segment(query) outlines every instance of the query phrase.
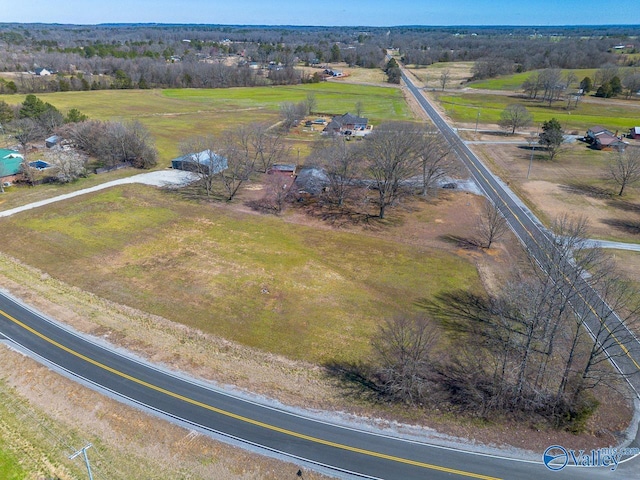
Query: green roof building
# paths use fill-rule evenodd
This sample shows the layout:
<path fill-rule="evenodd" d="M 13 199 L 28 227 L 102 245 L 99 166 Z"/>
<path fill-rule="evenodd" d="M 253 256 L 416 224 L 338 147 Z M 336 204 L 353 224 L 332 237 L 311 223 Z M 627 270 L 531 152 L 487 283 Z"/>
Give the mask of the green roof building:
<path fill-rule="evenodd" d="M 23 160 L 23 156 L 18 152 L 14 150 L 0 149 L 0 177 L 3 177 L 15 175 L 21 172 L 21 167 Z"/>

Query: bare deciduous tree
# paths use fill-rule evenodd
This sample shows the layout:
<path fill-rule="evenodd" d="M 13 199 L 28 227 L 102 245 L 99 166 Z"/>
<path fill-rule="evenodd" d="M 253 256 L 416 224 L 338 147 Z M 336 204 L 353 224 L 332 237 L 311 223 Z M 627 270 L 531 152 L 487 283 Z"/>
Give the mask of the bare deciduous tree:
<path fill-rule="evenodd" d="M 362 155 L 366 160 L 366 169 L 373 181 L 373 186 L 377 192 L 377 204 L 379 208 L 379 217 L 384 218 L 386 208 L 392 205 L 404 195 L 409 193 L 410 189 L 407 183 L 409 179 L 417 174 L 419 170 L 419 158 L 422 133 L 419 128 L 413 125 L 400 123 L 390 123 L 381 125 L 371 134 L 366 137 L 363 143 Z"/>
<path fill-rule="evenodd" d="M 626 187 L 631 187 L 640 181 L 640 148 L 632 147 L 628 147 L 622 152 L 618 152 L 615 156 L 614 160 L 610 163 L 608 176 L 611 181 L 621 188 L 617 195 L 622 196 Z"/>
<path fill-rule="evenodd" d="M 186 169 L 194 172 L 197 176 L 200 184 L 204 190 L 208 199 L 211 199 L 214 191 L 215 180 L 218 174 L 218 169 L 214 167 L 220 162 L 220 155 L 216 152 L 220 146 L 219 142 L 211 135 L 191 138 L 180 144 L 179 149 L 181 153 L 189 163 Z"/>
<path fill-rule="evenodd" d="M 489 249 L 495 241 L 499 240 L 508 230 L 508 225 L 503 215 L 490 200 L 486 200 L 481 213 L 477 220 L 476 232 L 477 238 L 478 236 L 477 243 L 484 248 Z"/>
<path fill-rule="evenodd" d="M 440 79 L 440 84 L 443 91 L 444 91 L 448 82 L 450 78 L 450 71 L 449 69 L 445 69 L 441 72 Z"/>
<path fill-rule="evenodd" d="M 440 133 L 434 130 L 428 129 L 423 134 L 419 148 L 419 159 L 422 177 L 422 185 L 421 192 L 422 196 L 427 196 L 430 190 L 436 186 L 437 182 L 448 175 L 453 168 L 453 163 L 451 155 L 451 145 L 442 137 Z"/>
<path fill-rule="evenodd" d="M 30 143 L 42 137 L 45 133 L 40 124 L 31 118 L 22 118 L 12 121 L 9 126 L 12 135 L 19 143 L 24 154 L 26 155 L 27 147 Z"/>
<path fill-rule="evenodd" d="M 279 215 L 283 210 L 290 193 L 290 189 L 293 182 L 293 178 L 276 173 L 272 174 L 267 174 L 265 181 L 265 195 L 262 201 L 263 207 Z"/>
<path fill-rule="evenodd" d="M 227 131 L 224 136 L 225 140 L 222 147 L 220 154 L 226 158 L 227 164 L 227 168 L 219 171 L 218 174 L 222 181 L 227 195 L 227 201 L 231 201 L 237 193 L 243 183 L 249 181 L 251 176 L 255 171 L 258 153 L 254 148 L 254 136 L 255 130 L 249 126 L 241 126 L 233 130 Z"/>
<path fill-rule="evenodd" d="M 317 159 L 326 172 L 329 183 L 323 197 L 331 203 L 341 208 L 353 191 L 356 179 L 361 173 L 360 163 L 358 157 L 354 148 L 350 148 L 350 146 L 342 136 L 332 136 L 321 140 L 315 147 L 312 155 L 314 159 Z"/>
<path fill-rule="evenodd" d="M 627 99 L 636 94 L 640 89 L 640 72 L 636 69 L 631 70 L 633 71 L 628 72 L 624 75 L 622 80 L 622 84 L 625 89 Z"/>
<path fill-rule="evenodd" d="M 518 104 L 511 104 L 504 109 L 501 113 L 499 123 L 500 126 L 510 131 L 511 135 L 515 134 L 517 129 L 528 126 L 532 123 L 533 117 L 525 106 Z"/>
<path fill-rule="evenodd" d="M 434 363 L 434 351 L 437 346 L 439 337 L 437 328 L 425 317 L 409 316 L 398 316 L 385 321 L 379 328 L 372 340 L 372 344 L 374 356 L 376 382 L 384 394 L 390 397 L 413 404 L 421 402 L 429 395 L 433 395 L 435 374 Z"/>
<path fill-rule="evenodd" d="M 253 123 L 247 127 L 251 132 L 249 136 L 252 148 L 256 157 L 256 166 L 265 174 L 274 163 L 286 160 L 290 154 L 290 148 L 285 142 L 281 132 L 271 128 L 268 125 L 260 123 Z"/>
<path fill-rule="evenodd" d="M 308 105 L 306 101 L 295 104 L 291 102 L 283 102 L 280 106 L 280 114 L 283 128 L 287 130 L 297 125 L 308 113 Z"/>

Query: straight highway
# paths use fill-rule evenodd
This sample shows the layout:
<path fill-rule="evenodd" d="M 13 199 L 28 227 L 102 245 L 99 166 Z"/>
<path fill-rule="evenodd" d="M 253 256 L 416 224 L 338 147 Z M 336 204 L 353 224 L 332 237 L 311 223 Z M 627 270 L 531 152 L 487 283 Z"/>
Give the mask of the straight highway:
<path fill-rule="evenodd" d="M 522 204 L 504 183 L 494 176 L 446 122 L 406 74 L 403 69 L 402 77 L 409 90 L 449 143 L 456 154 L 466 167 L 479 187 L 502 214 L 515 234 L 542 269 L 550 275 L 572 301 L 572 306 L 576 313 L 585 319 L 585 324 L 591 333 L 598 338 L 616 369 L 623 374 L 636 397 L 640 399 L 640 342 L 619 317 L 590 286 L 582 276 L 565 274 L 572 269 L 567 264 L 559 265 L 553 264 L 559 256 L 553 254 L 557 247 L 552 236 L 528 209 L 523 208 Z"/>

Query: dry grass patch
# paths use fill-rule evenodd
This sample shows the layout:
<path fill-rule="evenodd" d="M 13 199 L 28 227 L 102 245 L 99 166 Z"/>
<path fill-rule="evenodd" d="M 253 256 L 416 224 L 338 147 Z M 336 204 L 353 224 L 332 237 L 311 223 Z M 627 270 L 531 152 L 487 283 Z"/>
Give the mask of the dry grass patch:
<path fill-rule="evenodd" d="M 88 452 L 94 477 L 121 480 L 134 478 L 149 479 L 185 478 L 194 480 L 217 479 L 242 480 L 267 480 L 294 477 L 300 466 L 276 460 L 216 441 L 202 434 L 184 429 L 103 396 L 57 374 L 21 355 L 0 346 L 0 362 L 3 366 L 3 379 L 0 383 L 1 413 L 0 434 L 7 448 L 21 459 L 30 480 L 55 477 L 64 480 L 86 478 L 86 469 L 81 459 L 69 460 L 68 455 L 90 442 L 94 445 Z M 329 478 L 317 473 L 305 470 L 304 478 L 311 479 Z"/>
<path fill-rule="evenodd" d="M 409 66 L 409 69 L 419 81 L 424 88 L 433 88 L 439 90 L 442 88 L 441 77 L 444 72 L 448 71 L 449 78 L 446 84 L 446 89 L 459 88 L 465 85 L 468 80 L 472 77 L 472 69 L 475 62 L 448 62 L 444 63 L 437 63 L 424 67 Z"/>
<path fill-rule="evenodd" d="M 640 242 L 640 190 L 631 188 L 622 198 L 615 195 L 615 186 L 605 179 L 608 169 L 608 164 L 615 153 L 590 150 L 582 141 L 574 144 L 567 145 L 554 161 L 547 161 L 545 153 L 535 149 L 530 175 L 527 180 L 527 174 L 531 157 L 531 151 L 527 146 L 492 144 L 471 146 L 512 189 L 521 196 L 543 222 L 548 224 L 555 218 L 567 213 L 574 216 L 586 215 L 590 222 L 591 235 L 595 238 L 632 242 Z"/>
<path fill-rule="evenodd" d="M 380 225 L 380 231 L 391 230 L 391 235 L 374 234 L 322 229 L 214 206 L 185 201 L 176 195 L 145 186 L 131 185 L 73 199 L 7 218 L 2 232 L 4 251 L 34 265 L 56 277 L 101 296 L 252 347 L 298 359 L 321 363 L 330 360 L 356 360 L 369 351 L 369 336 L 382 317 L 413 310 L 415 300 L 454 288 L 480 288 L 474 264 L 453 253 L 396 240 L 406 236 L 402 226 L 391 228 Z"/>

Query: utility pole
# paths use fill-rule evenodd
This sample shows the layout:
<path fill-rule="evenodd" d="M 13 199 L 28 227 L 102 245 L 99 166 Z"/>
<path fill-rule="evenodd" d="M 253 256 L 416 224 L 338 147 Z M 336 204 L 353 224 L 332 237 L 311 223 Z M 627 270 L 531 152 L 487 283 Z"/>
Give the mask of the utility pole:
<path fill-rule="evenodd" d="M 532 163 L 535 150 L 535 147 L 537 136 L 536 134 L 531 133 L 529 137 L 528 136 L 527 141 L 531 149 L 531 152 L 529 165 L 527 175 L 527 180 L 529 178 L 532 166 Z"/>
<path fill-rule="evenodd" d="M 89 480 L 93 480 L 93 477 L 89 461 L 86 450 L 92 446 L 92 444 L 90 443 L 84 447 L 80 450 L 76 451 L 76 452 L 69 456 L 69 459 L 73 459 L 82 454 L 85 462 L 86 467 L 88 472 Z"/>
<path fill-rule="evenodd" d="M 479 118 L 480 114 L 480 110 L 478 108 L 476 119 L 475 131 L 475 135 L 477 135 L 478 127 Z"/>

